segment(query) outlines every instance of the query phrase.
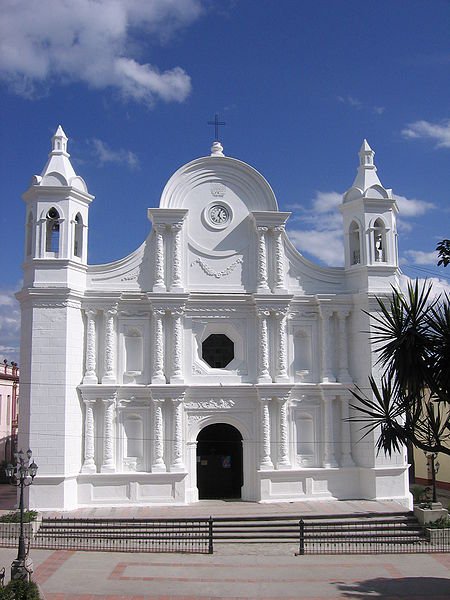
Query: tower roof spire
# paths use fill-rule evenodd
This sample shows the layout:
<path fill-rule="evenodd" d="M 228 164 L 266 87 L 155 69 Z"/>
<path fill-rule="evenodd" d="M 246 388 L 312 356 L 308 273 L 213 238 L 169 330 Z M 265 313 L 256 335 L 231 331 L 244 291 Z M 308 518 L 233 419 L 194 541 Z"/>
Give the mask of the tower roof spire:
<path fill-rule="evenodd" d="M 377 174 L 377 169 L 374 163 L 374 157 L 375 153 L 370 146 L 366 138 L 364 139 L 359 152 L 360 163 L 356 177 L 353 183 L 353 187 L 356 187 L 362 190 L 363 192 L 373 185 L 378 185 L 382 186 L 381 182 Z"/>

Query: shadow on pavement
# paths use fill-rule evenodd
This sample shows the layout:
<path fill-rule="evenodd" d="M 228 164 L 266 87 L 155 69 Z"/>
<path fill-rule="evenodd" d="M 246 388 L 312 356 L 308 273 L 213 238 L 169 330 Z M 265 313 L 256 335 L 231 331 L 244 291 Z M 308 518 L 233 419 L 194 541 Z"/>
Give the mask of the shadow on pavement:
<path fill-rule="evenodd" d="M 341 582 L 332 583 L 342 592 L 341 597 L 348 598 L 367 600 L 375 598 L 431 598 L 435 600 L 448 600 L 449 596 L 450 583 L 450 579 L 435 577 L 406 577 L 402 578 L 379 578 L 356 582 L 349 584 Z"/>

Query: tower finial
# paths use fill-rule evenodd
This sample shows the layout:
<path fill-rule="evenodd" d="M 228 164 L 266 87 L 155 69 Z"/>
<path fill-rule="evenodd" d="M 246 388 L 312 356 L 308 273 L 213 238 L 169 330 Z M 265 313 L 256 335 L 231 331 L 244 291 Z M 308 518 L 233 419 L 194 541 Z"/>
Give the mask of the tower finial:
<path fill-rule="evenodd" d="M 67 152 L 67 143 L 68 139 L 60 124 L 52 138 L 52 150 L 50 155 L 57 155 L 61 154 L 68 157 L 70 156 Z"/>

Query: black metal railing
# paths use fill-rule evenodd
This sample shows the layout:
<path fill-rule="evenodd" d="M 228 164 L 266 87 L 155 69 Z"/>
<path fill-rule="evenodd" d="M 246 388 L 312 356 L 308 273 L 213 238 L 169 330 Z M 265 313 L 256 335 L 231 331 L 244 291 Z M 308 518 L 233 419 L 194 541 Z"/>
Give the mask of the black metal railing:
<path fill-rule="evenodd" d="M 450 529 L 434 529 L 419 525 L 411 514 L 406 513 L 395 515 L 385 515 L 375 514 L 354 516 L 344 515 L 323 518 L 290 516 L 276 517 L 229 517 L 193 519 L 98 519 L 44 518 L 40 521 L 25 525 L 25 536 L 31 548 L 84 550 L 90 551 L 213 553 L 215 545 L 227 543 L 289 543 L 297 555 L 316 554 L 356 554 L 450 552 Z M 18 525 L 13 523 L 0 523 L 0 546 L 16 546 L 19 533 Z"/>
<path fill-rule="evenodd" d="M 213 528 L 211 519 L 165 519 L 161 520 L 145 519 L 90 519 L 44 518 L 34 533 L 30 530 L 25 533 L 31 548 L 50 549 L 65 549 L 90 551 L 147 552 L 213 553 Z M 0 525 L 0 546 L 14 546 L 17 542 L 18 532 L 11 522 Z"/>
<path fill-rule="evenodd" d="M 450 552 L 450 529 L 433 529 L 419 524 L 411 519 L 398 521 L 372 520 L 368 521 L 360 520 L 355 520 L 343 522 L 329 521 L 306 521 L 302 519 L 299 522 L 299 542 L 298 555 L 313 554 L 356 554 L 409 553 Z"/>

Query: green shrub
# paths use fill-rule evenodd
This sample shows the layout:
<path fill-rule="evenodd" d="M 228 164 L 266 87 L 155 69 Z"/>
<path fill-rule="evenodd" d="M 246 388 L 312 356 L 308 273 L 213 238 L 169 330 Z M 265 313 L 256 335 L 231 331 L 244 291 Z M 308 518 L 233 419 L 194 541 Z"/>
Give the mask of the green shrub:
<path fill-rule="evenodd" d="M 16 523 L 20 523 L 20 514 L 19 510 L 14 512 L 9 513 L 0 516 L 0 522 Z M 23 523 L 29 523 L 36 520 L 37 516 L 38 516 L 38 512 L 33 510 L 25 510 L 23 516 Z"/>
<path fill-rule="evenodd" d="M 413 496 L 413 498 L 414 504 L 418 504 L 419 502 L 423 501 L 424 498 L 425 486 L 415 484 L 410 487 L 410 491 Z"/>
<path fill-rule="evenodd" d="M 437 520 L 431 523 L 427 524 L 427 527 L 435 529 L 439 529 L 450 528 L 450 516 L 446 515 L 448 516 L 444 516 Z"/>
<path fill-rule="evenodd" d="M 39 588 L 36 583 L 17 579 L 9 582 L 4 588 L 0 588 L 0 600 L 40 600 Z"/>

